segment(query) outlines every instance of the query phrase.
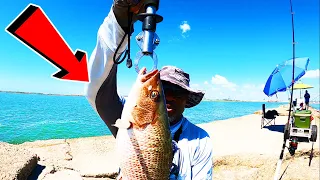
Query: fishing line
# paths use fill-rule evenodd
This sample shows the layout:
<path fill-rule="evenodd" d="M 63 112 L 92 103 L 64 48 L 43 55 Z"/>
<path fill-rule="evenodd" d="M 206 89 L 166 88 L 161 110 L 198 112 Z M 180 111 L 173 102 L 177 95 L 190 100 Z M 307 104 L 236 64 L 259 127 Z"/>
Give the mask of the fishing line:
<path fill-rule="evenodd" d="M 292 56 L 293 56 L 292 61 L 292 66 L 293 64 L 292 71 L 292 77 L 291 92 L 291 96 L 290 100 L 288 117 L 287 126 L 285 126 L 284 133 L 284 139 L 281 152 L 280 155 L 277 165 L 276 171 L 274 176 L 274 180 L 278 180 L 278 176 L 280 172 L 281 166 L 283 160 L 284 152 L 286 147 L 287 139 L 290 138 L 286 136 L 286 133 L 289 133 L 288 130 L 290 122 L 293 99 L 293 87 L 295 79 L 294 78 L 295 57 L 295 45 L 294 26 L 294 14 L 292 4 L 292 0 L 290 0 L 290 9 L 291 15 L 292 33 L 292 49 L 293 47 Z"/>
<path fill-rule="evenodd" d="M 280 180 L 284 177 L 283 176 L 288 168 L 290 164 L 293 160 L 295 158 L 292 157 L 290 161 L 289 163 L 288 161 L 288 164 L 284 171 L 279 179 Z"/>
<path fill-rule="evenodd" d="M 130 57 L 130 35 L 132 31 L 132 21 L 133 13 L 131 12 L 130 11 L 131 6 L 128 6 L 128 12 L 127 10 L 128 16 L 128 28 L 125 32 L 125 34 L 121 40 L 119 45 L 117 47 L 113 57 L 113 62 L 116 64 L 121 64 L 125 59 L 128 55 L 127 62 L 127 67 L 130 68 L 132 67 L 132 61 Z M 128 36 L 128 45 L 127 50 L 126 50 L 124 55 L 120 61 L 121 54 L 116 60 L 116 55 L 117 55 L 120 48 L 123 43 L 126 36 Z"/>

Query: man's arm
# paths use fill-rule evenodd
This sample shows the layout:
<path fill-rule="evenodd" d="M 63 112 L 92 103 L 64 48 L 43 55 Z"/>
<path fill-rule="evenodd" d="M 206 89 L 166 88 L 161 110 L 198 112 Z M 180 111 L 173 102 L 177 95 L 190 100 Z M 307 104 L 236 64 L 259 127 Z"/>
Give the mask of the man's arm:
<path fill-rule="evenodd" d="M 211 141 L 209 136 L 207 135 L 200 140 L 199 148 L 195 154 L 194 159 L 192 163 L 192 179 L 202 179 L 211 180 L 212 178 L 213 164 L 213 160 L 212 149 L 213 149 L 212 145 L 212 141 Z"/>
<path fill-rule="evenodd" d="M 85 85 L 85 94 L 90 104 L 103 120 L 110 130 L 114 137 L 116 137 L 117 129 L 116 127 L 112 126 L 119 117 L 120 119 L 122 111 L 124 102 L 124 98 L 120 97 L 117 92 L 117 81 L 116 77 L 117 71 L 117 65 L 113 61 L 113 57 L 118 46 L 125 33 L 117 21 L 112 9 L 111 9 L 108 15 L 98 30 L 96 46 L 91 55 L 88 65 L 89 74 L 90 82 Z M 118 51 L 116 58 L 118 58 L 125 49 L 127 44 L 127 36 Z"/>

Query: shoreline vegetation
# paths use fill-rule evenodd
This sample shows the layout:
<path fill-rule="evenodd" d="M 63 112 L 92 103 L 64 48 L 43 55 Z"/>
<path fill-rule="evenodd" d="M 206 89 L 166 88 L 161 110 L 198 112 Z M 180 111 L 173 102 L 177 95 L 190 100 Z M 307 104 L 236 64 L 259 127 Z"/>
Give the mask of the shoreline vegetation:
<path fill-rule="evenodd" d="M 0 142 L 0 158 L 2 159 L 0 169 L 0 179 L 15 179 L 11 178 L 22 174 L 26 177 L 33 179 L 53 180 L 58 179 L 109 180 L 115 178 L 119 169 L 118 168 L 117 154 L 115 150 L 115 138 L 111 135 L 87 137 L 68 139 L 58 139 L 40 140 L 18 144 L 12 144 Z M 213 179 L 224 180 L 234 179 L 261 180 L 268 180 L 273 178 L 274 173 L 281 149 L 283 140 L 283 128 L 288 119 L 288 105 L 281 105 L 276 109 L 281 115 L 277 117 L 274 125 L 266 126 L 262 130 L 260 126 L 261 120 L 261 110 L 252 113 L 244 116 L 197 125 L 207 131 L 212 138 L 212 143 L 214 148 L 213 157 Z M 319 179 L 319 130 L 316 143 L 314 143 L 314 153 L 311 166 L 308 166 L 311 143 L 299 143 L 294 159 L 286 149 L 281 171 L 283 175 L 283 180 L 314 179 Z M 310 107 L 314 119 L 311 123 L 319 125 L 320 112 Z"/>

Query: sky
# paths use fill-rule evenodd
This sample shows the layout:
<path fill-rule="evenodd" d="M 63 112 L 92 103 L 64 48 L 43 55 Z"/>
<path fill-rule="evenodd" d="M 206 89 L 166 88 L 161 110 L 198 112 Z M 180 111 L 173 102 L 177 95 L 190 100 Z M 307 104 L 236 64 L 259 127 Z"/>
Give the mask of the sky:
<path fill-rule="evenodd" d="M 180 0 L 170 1 L 160 1 L 160 7 L 157 13 L 163 16 L 164 20 L 158 24 L 156 32 L 160 38 L 160 43 L 155 51 L 158 57 L 158 68 L 167 65 L 175 65 L 190 74 L 191 87 L 205 91 L 207 99 L 221 99 L 228 98 L 242 100 L 262 100 L 275 99 L 275 97 L 267 97 L 262 91 L 269 76 L 277 64 L 292 58 L 292 37 L 290 5 L 290 0 L 248 0 L 240 1 L 232 0 L 199 2 L 188 0 Z M 5 31 L 6 27 L 31 3 L 39 5 L 47 15 L 68 44 L 72 50 L 79 49 L 86 51 L 89 58 L 95 46 L 97 31 L 110 9 L 112 0 L 15 0 L 3 0 L 0 9 L 0 70 L 0 90 L 68 94 L 83 94 L 85 83 L 59 80 L 51 77 L 59 70 L 32 51 Z M 307 73 L 300 80 L 315 87 L 309 90 L 312 100 L 319 100 L 319 0 L 292 0 L 293 4 L 296 48 L 296 57 L 310 57 L 310 62 Z M 119 65 L 118 78 L 118 87 L 120 94 L 127 95 L 137 76 L 134 68 L 128 69 L 125 62 Z M 134 27 L 135 31 L 132 36 L 131 47 L 131 54 L 133 61 L 139 49 L 135 41 L 136 35 L 141 32 L 141 23 L 137 22 Z M 153 62 L 150 57 L 144 57 L 140 65 L 151 69 Z M 289 92 L 281 92 L 276 95 L 281 100 L 288 100 Z M 293 96 L 299 96 L 299 91 L 295 91 Z"/>

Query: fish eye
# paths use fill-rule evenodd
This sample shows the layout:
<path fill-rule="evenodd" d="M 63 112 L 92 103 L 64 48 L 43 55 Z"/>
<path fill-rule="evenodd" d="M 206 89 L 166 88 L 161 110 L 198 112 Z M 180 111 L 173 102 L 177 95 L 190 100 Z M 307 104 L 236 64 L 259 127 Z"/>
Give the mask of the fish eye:
<path fill-rule="evenodd" d="M 159 95 L 159 92 L 155 90 L 153 90 L 152 92 L 151 90 L 150 98 L 153 99 L 157 99 Z"/>

